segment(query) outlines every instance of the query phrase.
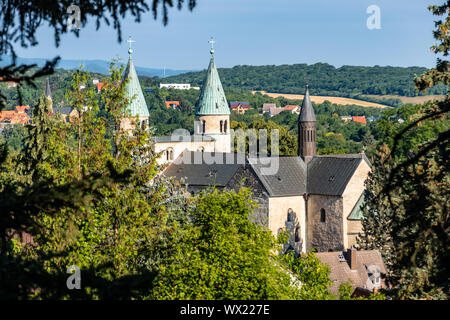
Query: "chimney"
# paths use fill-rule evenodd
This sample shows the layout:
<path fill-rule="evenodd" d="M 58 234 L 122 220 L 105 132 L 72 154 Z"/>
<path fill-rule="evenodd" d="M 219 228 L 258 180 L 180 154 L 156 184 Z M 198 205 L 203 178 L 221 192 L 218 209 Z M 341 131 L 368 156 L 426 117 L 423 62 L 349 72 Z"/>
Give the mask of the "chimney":
<path fill-rule="evenodd" d="M 357 256 L 357 250 L 354 248 L 348 248 L 347 251 L 347 257 L 349 265 L 351 270 L 356 270 Z"/>

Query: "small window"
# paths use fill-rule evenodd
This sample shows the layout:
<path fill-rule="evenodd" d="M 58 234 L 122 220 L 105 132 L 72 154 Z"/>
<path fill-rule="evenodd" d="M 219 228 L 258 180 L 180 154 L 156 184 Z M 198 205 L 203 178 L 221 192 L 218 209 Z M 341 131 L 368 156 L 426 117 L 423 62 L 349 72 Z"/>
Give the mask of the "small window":
<path fill-rule="evenodd" d="M 205 133 L 206 126 L 206 122 L 204 119 L 202 122 L 202 132 Z"/>
<path fill-rule="evenodd" d="M 224 125 L 224 133 L 227 133 L 227 120 L 225 120 Z"/>
<path fill-rule="evenodd" d="M 324 208 L 321 208 L 320 211 L 320 222 L 325 223 L 326 221 L 326 213 Z"/>
<path fill-rule="evenodd" d="M 220 123 L 220 133 L 224 132 L 223 131 L 223 120 L 221 120 Z"/>
<path fill-rule="evenodd" d="M 172 148 L 168 148 L 166 151 L 166 159 L 167 161 L 172 160 L 173 160 L 173 150 Z"/>

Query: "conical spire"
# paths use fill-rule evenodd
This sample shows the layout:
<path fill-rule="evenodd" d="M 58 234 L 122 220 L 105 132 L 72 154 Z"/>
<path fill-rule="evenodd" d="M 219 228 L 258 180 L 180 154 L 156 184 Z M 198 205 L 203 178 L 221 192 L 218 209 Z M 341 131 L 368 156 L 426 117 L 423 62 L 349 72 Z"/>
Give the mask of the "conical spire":
<path fill-rule="evenodd" d="M 52 99 L 50 86 L 48 77 L 46 80 L 45 96 L 48 98 L 46 99 Z"/>
<path fill-rule="evenodd" d="M 49 102 L 49 106 L 48 106 L 50 114 L 51 113 L 53 113 L 53 102 L 51 92 L 49 81 L 48 77 L 46 80 L 45 92 L 45 96 L 48 102 Z"/>
<path fill-rule="evenodd" d="M 230 114 L 230 111 L 221 82 L 215 65 L 214 56 L 214 49 L 213 45 L 215 42 L 212 38 L 209 42 L 211 45 L 211 58 L 201 92 L 200 97 L 196 105 L 196 115 L 226 115 Z"/>
<path fill-rule="evenodd" d="M 149 113 L 148 109 L 138 78 L 134 65 L 132 58 L 132 54 L 131 43 L 134 42 L 130 37 L 127 41 L 129 44 L 129 51 L 128 49 L 129 57 L 128 64 L 124 74 L 124 79 L 129 79 L 127 84 L 126 91 L 126 97 L 131 100 L 131 101 L 128 107 L 131 115 L 134 117 L 139 116 L 140 118 L 145 117 L 149 117 Z"/>
<path fill-rule="evenodd" d="M 313 107 L 310 99 L 309 92 L 309 87 L 307 83 L 306 86 L 306 90 L 303 101 L 298 121 L 301 122 L 314 122 L 317 120 L 316 119 Z"/>

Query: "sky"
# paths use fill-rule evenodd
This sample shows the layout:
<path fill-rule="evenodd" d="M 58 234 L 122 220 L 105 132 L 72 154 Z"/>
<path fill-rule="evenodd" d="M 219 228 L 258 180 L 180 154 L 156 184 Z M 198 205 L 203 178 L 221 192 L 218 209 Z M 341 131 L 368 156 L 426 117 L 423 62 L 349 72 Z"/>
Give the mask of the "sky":
<path fill-rule="evenodd" d="M 81 28 L 79 39 L 72 34 L 63 34 L 60 46 L 55 48 L 53 33 L 46 25 L 38 30 L 38 46 L 16 50 L 20 57 L 37 58 L 52 58 L 59 54 L 63 59 L 108 60 L 119 57 L 126 61 L 128 46 L 126 40 L 130 34 L 134 41 L 133 46 L 133 58 L 136 65 L 142 67 L 193 70 L 206 69 L 209 62 L 209 40 L 212 35 L 215 40 L 215 58 L 217 67 L 232 67 L 236 65 L 274 65 L 304 63 L 311 64 L 322 62 L 339 67 L 343 65 L 382 66 L 416 66 L 431 67 L 435 65 L 436 56 L 430 52 L 430 46 L 434 44 L 432 32 L 436 18 L 426 8 L 432 4 L 440 4 L 440 0 L 197 0 L 197 5 L 191 13 L 186 6 L 180 11 L 173 7 L 169 13 L 169 24 L 164 27 L 160 18 L 154 21 L 152 13 L 146 13 L 139 24 L 129 15 L 122 23 L 123 43 L 118 43 L 116 30 L 104 24 L 96 32 L 94 21 Z M 380 9 L 380 29 L 369 29 L 366 22 L 372 13 L 365 12 L 370 5 L 377 5 Z"/>

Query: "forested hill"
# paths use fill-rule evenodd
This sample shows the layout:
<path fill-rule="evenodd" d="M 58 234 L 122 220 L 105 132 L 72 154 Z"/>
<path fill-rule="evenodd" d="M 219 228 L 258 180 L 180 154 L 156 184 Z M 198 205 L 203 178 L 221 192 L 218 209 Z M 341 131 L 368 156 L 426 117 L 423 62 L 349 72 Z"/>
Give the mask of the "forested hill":
<path fill-rule="evenodd" d="M 218 68 L 223 86 L 253 90 L 262 90 L 279 93 L 304 93 L 305 78 L 309 78 L 310 90 L 311 95 L 344 96 L 349 97 L 361 94 L 414 96 L 418 95 L 414 89 L 414 75 L 422 75 L 427 69 L 422 67 L 387 67 L 376 66 L 372 67 L 356 66 L 344 66 L 337 68 L 326 63 L 319 63 L 311 65 L 304 64 L 284 65 L 250 66 L 246 65 L 229 68 Z M 191 72 L 165 78 L 162 82 L 189 83 L 201 86 L 206 70 L 199 72 Z M 446 94 L 446 89 L 443 85 L 434 87 L 425 94 Z"/>

